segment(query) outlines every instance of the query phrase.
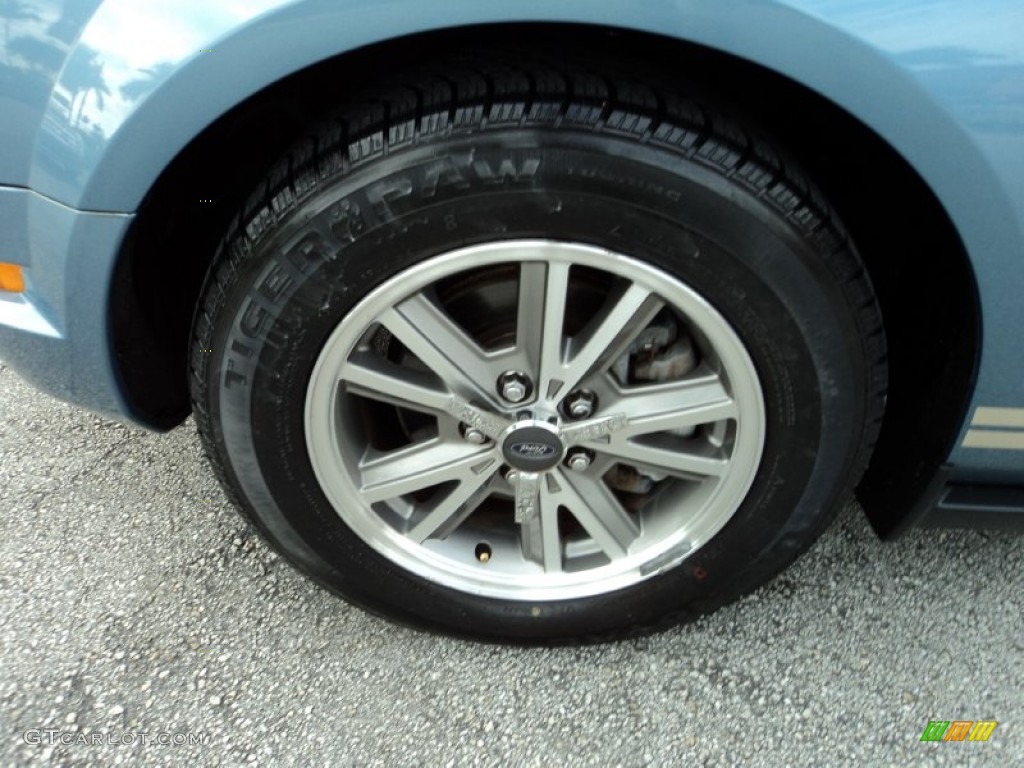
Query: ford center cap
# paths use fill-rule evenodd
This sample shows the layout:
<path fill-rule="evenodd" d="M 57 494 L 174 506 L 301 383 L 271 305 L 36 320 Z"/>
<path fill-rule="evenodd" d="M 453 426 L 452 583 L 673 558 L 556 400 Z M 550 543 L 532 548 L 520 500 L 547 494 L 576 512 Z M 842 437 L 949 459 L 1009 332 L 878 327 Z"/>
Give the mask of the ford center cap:
<path fill-rule="evenodd" d="M 545 422 L 531 421 L 518 423 L 502 442 L 502 452 L 508 464 L 518 470 L 530 472 L 544 471 L 558 464 L 564 456 L 565 448 L 556 427 Z"/>

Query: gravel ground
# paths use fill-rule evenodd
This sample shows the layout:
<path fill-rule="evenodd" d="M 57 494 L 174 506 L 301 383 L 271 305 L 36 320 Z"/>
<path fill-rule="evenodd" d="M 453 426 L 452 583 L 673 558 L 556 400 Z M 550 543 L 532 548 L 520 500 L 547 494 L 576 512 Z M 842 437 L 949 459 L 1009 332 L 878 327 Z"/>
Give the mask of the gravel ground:
<path fill-rule="evenodd" d="M 0 364 L 0 764 L 33 765 L 562 765 L 1024 765 L 1024 565 L 1022 536 L 1000 533 L 920 531 L 895 544 L 880 544 L 852 503 L 820 543 L 776 582 L 707 619 L 648 639 L 594 647 L 544 650 L 490 646 L 416 633 L 367 615 L 306 582 L 263 545 L 227 502 L 205 466 L 192 423 L 164 437 L 107 422 L 33 392 Z M 988 743 L 920 743 L 920 735 L 930 719 L 992 719 L 1000 721 Z M 160 734 L 199 734 L 203 745 L 142 744 Z"/>

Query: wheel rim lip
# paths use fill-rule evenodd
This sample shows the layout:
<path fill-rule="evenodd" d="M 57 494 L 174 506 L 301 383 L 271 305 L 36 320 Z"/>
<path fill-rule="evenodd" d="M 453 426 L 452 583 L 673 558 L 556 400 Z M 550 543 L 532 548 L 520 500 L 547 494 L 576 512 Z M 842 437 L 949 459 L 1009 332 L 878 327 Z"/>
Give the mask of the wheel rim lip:
<path fill-rule="evenodd" d="M 439 254 L 394 275 L 358 302 L 329 335 L 315 363 L 307 389 L 304 418 L 307 453 L 323 493 L 341 520 L 375 551 L 398 566 L 428 580 L 464 593 L 502 599 L 542 602 L 599 595 L 627 587 L 675 567 L 700 548 L 732 519 L 753 483 L 763 451 L 766 428 L 763 395 L 753 360 L 729 323 L 705 298 L 676 277 L 638 259 L 585 243 L 544 240 L 508 240 L 469 246 Z M 412 540 L 388 524 L 364 500 L 351 472 L 333 469 L 347 465 L 339 431 L 333 427 L 343 367 L 364 333 L 384 312 L 438 280 L 464 270 L 512 262 L 565 262 L 597 268 L 646 286 L 691 321 L 708 340 L 729 379 L 731 394 L 737 405 L 736 432 L 728 469 L 696 515 L 669 535 L 606 565 L 574 572 L 518 574 L 512 584 L 509 573 L 473 563 L 458 562 Z"/>

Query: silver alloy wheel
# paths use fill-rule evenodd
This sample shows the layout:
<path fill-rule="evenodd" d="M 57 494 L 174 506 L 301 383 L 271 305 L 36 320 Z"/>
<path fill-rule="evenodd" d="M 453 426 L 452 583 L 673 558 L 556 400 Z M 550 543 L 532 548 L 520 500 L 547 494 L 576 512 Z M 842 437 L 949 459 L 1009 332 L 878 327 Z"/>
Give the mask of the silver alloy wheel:
<path fill-rule="evenodd" d="M 763 396 L 754 365 L 737 335 L 712 305 L 678 279 L 643 262 L 593 246 L 551 241 L 500 241 L 444 253 L 392 277 L 365 297 L 332 332 L 314 366 L 305 402 L 306 441 L 310 460 L 324 493 L 343 521 L 380 555 L 418 576 L 460 591 L 494 598 L 543 601 L 585 597 L 627 587 L 675 566 L 713 537 L 733 516 L 753 482 L 763 451 L 765 424 Z M 649 364 L 660 351 L 647 341 L 664 323 L 680 326 L 698 352 L 698 362 L 683 373 L 639 382 L 634 374 L 638 358 Z M 497 312 L 481 311 L 501 280 L 514 286 L 509 329 L 488 340 L 468 326 Z M 580 275 L 601 277 L 602 303 L 573 324 Z M 515 404 L 502 397 L 500 380 L 510 372 L 529 377 L 529 395 Z M 567 398 L 582 390 L 594 399 L 593 412 L 579 420 L 566 411 Z M 454 284 L 477 302 L 454 316 L 445 298 Z M 657 369 L 671 371 L 675 358 Z"/>

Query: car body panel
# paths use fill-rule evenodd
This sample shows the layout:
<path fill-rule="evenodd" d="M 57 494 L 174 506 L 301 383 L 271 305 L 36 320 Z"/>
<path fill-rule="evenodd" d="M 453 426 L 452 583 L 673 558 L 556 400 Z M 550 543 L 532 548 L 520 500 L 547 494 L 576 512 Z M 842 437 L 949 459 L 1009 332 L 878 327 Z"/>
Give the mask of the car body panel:
<path fill-rule="evenodd" d="M 149 0 L 21 0 L 0 6 L 4 27 L 0 97 L 0 184 L 34 190 L 26 201 L 10 190 L 0 198 L 0 222 L 18 220 L 18 210 L 35 210 L 22 227 L 7 228 L 1 259 L 27 265 L 31 288 L 25 298 L 52 327 L 49 344 L 66 347 L 60 355 L 11 354 L 25 345 L 9 328 L 0 328 L 0 353 L 48 391 L 124 419 L 127 415 L 118 395 L 103 392 L 114 379 L 98 316 L 105 299 L 113 264 L 129 219 L 79 211 L 131 214 L 166 166 L 205 126 L 267 85 L 318 61 L 378 42 L 425 31 L 476 24 L 511 22 L 558 22 L 606 25 L 671 36 L 753 61 L 814 90 L 857 117 L 891 145 L 924 179 L 952 219 L 974 267 L 982 304 L 984 336 L 978 380 L 971 408 L 1024 408 L 1024 360 L 1015 331 L 1024 321 L 1024 7 L 1016 0 L 979 0 L 969 3 L 934 0 L 648 0 L 522 0 L 513 6 L 500 1 L 422 0 L 183 0 L 174 4 Z M 1024 482 L 1024 450 L 980 447 L 967 419 L 950 460 L 958 473 L 976 480 Z M 85 369 L 72 366 L 89 344 L 99 348 Z M 85 257 L 88 269 L 71 262 Z"/>
<path fill-rule="evenodd" d="M 8 251 L 3 259 L 26 265 L 26 292 L 16 295 L 0 293 L 0 361 L 11 366 L 38 388 L 105 414 L 126 420 L 129 410 L 111 360 L 111 351 L 105 342 L 108 336 L 108 293 L 114 265 L 110 254 L 116 253 L 134 216 L 127 214 L 81 212 L 25 189 L 0 189 L 0 230 L 4 237 L 4 246 L 19 246 L 22 258 L 13 258 Z"/>

